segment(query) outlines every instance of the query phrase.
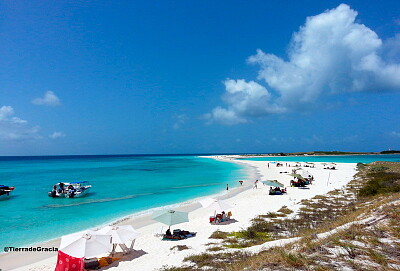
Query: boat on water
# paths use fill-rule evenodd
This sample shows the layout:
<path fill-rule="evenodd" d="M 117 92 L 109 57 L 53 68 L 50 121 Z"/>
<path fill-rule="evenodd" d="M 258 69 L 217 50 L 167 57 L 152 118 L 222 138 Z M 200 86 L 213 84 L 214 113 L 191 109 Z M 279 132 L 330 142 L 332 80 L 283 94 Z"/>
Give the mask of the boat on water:
<path fill-rule="evenodd" d="M 76 182 L 64 182 L 66 183 L 60 182 L 58 183 L 53 186 L 53 190 L 48 192 L 48 196 L 54 198 L 77 198 L 82 197 L 88 194 L 90 189 L 92 186 L 90 185 L 88 181 L 78 181 Z"/>
<path fill-rule="evenodd" d="M 16 187 L 12 187 L 4 185 L 0 185 L 0 200 L 5 199 L 10 197 L 10 192 L 12 192 L 15 188 Z"/>

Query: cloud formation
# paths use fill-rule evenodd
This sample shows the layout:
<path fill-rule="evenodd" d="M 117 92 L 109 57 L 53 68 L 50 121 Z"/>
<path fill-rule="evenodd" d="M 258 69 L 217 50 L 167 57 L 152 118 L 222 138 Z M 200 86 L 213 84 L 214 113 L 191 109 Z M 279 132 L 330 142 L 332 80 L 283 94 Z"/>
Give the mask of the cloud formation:
<path fill-rule="evenodd" d="M 55 132 L 57 131 L 54 132 L 48 136 L 50 137 L 48 138 L 55 139 L 62 138 L 66 136 L 66 134 L 62 132 Z"/>
<path fill-rule="evenodd" d="M 393 131 L 390 133 L 388 134 L 393 137 L 400 138 L 400 132 L 394 131 Z"/>
<path fill-rule="evenodd" d="M 185 114 L 179 114 L 181 115 L 176 115 L 174 116 L 175 122 L 173 126 L 173 129 L 177 130 L 178 129 L 179 129 L 185 124 L 188 119 L 187 115 Z"/>
<path fill-rule="evenodd" d="M 0 141 L 21 141 L 25 140 L 38 139 L 40 138 L 39 131 L 40 129 L 38 125 L 33 127 L 29 126 L 27 121 L 14 116 L 14 109 L 10 106 L 2 106 L 0 109 Z"/>
<path fill-rule="evenodd" d="M 344 3 L 335 8 L 307 18 L 305 24 L 293 35 L 289 45 L 288 56 L 286 60 L 272 54 L 265 53 L 259 49 L 256 55 L 249 57 L 248 62 L 259 66 L 258 79 L 267 84 L 268 89 L 253 81 L 247 82 L 243 80 L 225 80 L 226 91 L 222 99 L 228 107 L 217 107 L 207 116 L 213 121 L 229 124 L 246 123 L 250 117 L 281 113 L 315 102 L 323 94 L 338 94 L 346 92 L 375 91 L 395 91 L 400 90 L 400 67 L 398 46 L 400 42 L 400 36 L 395 36 L 384 43 L 375 32 L 364 25 L 356 22 L 357 12 Z"/>
<path fill-rule="evenodd" d="M 32 100 L 32 103 L 36 105 L 54 106 L 58 106 L 61 105 L 60 99 L 51 91 L 47 91 L 44 95 L 44 97 L 42 98 L 36 98 Z"/>
<path fill-rule="evenodd" d="M 281 113 L 285 111 L 285 109 L 271 103 L 271 95 L 266 88 L 254 81 L 246 82 L 244 79 L 236 80 L 227 79 L 224 83 L 226 92 L 222 98 L 225 103 L 228 107 L 227 108 L 217 107 L 213 109 L 212 113 L 207 116 L 209 118 L 227 125 L 232 125 L 247 122 L 247 117 L 255 117 L 275 113 Z"/>

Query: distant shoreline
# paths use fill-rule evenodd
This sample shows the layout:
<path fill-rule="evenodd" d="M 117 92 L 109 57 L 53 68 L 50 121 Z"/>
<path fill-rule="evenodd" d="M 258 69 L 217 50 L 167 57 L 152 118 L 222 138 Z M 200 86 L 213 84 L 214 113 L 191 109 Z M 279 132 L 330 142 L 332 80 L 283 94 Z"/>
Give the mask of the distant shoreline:
<path fill-rule="evenodd" d="M 262 157 L 266 156 L 270 157 L 301 156 L 331 156 L 354 155 L 394 155 L 399 154 L 400 156 L 400 151 L 394 151 L 368 152 L 335 152 L 337 151 L 329 152 L 318 151 L 306 152 L 292 152 L 288 153 L 284 152 L 268 153 L 205 153 L 171 154 L 68 154 L 46 155 L 0 155 L 0 160 L 13 159 L 25 158 L 30 159 L 44 159 L 59 158 L 64 159 L 81 157 L 84 158 L 96 158 L 123 157 L 163 156 L 227 156 L 251 156 Z"/>

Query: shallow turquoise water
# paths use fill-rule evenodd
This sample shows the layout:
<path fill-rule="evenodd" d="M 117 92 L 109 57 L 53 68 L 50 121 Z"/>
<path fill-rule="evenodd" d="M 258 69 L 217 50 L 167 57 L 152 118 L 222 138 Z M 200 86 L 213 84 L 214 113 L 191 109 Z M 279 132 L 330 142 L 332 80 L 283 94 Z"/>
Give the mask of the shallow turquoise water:
<path fill-rule="evenodd" d="M 156 207 L 182 202 L 192 198 L 222 192 L 228 183 L 232 187 L 237 185 L 237 181 L 246 175 L 246 170 L 238 165 L 194 156 L 112 156 L 84 157 L 75 156 L 71 157 L 26 157 L 0 158 L 0 183 L 16 187 L 9 199 L 0 201 L 0 247 L 25 245 L 47 240 L 105 223 L 130 214 Z M 60 198 L 53 199 L 47 196 L 53 185 L 61 181 L 66 182 L 87 179 L 92 185 L 92 191 L 87 197 L 70 199 Z"/>
<path fill-rule="evenodd" d="M 307 162 L 324 162 L 347 163 L 370 163 L 376 161 L 385 161 L 400 162 L 400 154 L 394 155 L 357 155 L 319 156 L 290 156 L 268 157 L 245 158 L 245 160 L 264 161 L 274 161 Z"/>

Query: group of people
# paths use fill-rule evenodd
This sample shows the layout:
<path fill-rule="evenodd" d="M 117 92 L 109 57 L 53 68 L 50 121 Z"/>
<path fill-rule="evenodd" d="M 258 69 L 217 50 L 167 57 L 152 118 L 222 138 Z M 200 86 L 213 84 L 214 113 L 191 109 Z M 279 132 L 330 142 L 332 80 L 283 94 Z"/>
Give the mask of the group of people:
<path fill-rule="evenodd" d="M 165 235 L 163 237 L 164 240 L 178 240 L 185 239 L 187 238 L 196 236 L 197 233 L 195 232 L 191 232 L 183 230 L 178 229 L 174 230 L 171 234 L 170 228 L 168 228 Z"/>
<path fill-rule="evenodd" d="M 219 223 L 224 222 L 230 219 L 231 213 L 232 212 L 228 212 L 228 214 L 226 214 L 223 210 L 221 214 L 216 214 L 216 216 L 214 217 L 210 217 L 210 223 Z"/>
<path fill-rule="evenodd" d="M 76 188 L 72 185 L 70 184 L 66 189 L 64 183 L 60 182 L 59 184 L 59 188 L 58 189 L 56 184 L 55 186 L 54 184 L 52 192 L 53 197 L 55 197 L 58 191 L 58 195 L 59 194 L 67 193 L 70 197 L 73 197 L 76 193 Z"/>
<path fill-rule="evenodd" d="M 279 195 L 285 193 L 286 193 L 286 188 L 282 188 L 282 189 L 279 187 L 270 187 L 269 194 L 270 195 Z"/>

